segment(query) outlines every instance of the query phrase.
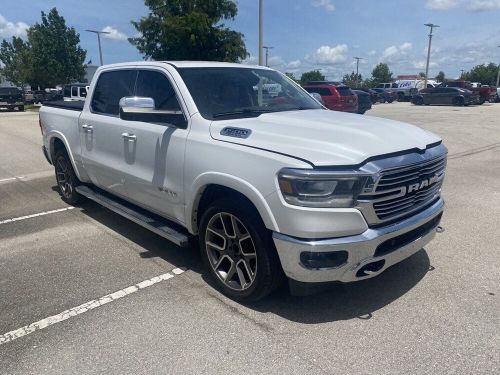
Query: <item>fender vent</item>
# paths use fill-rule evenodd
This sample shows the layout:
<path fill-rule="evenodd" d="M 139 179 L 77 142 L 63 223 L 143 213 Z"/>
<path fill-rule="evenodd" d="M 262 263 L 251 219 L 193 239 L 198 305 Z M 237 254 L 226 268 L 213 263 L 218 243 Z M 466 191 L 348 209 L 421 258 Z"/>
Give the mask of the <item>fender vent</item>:
<path fill-rule="evenodd" d="M 221 130 L 220 134 L 224 136 L 228 136 L 238 138 L 247 138 L 251 135 L 251 130 L 249 129 L 240 128 L 232 127 L 226 127 Z"/>

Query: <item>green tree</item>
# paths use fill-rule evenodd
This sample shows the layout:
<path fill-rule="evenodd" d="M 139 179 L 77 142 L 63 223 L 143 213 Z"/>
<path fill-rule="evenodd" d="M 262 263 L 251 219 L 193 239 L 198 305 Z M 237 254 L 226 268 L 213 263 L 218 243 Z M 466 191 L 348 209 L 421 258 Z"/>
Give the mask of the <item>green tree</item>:
<path fill-rule="evenodd" d="M 419 72 L 418 75 L 420 78 L 425 78 L 426 76 L 425 72 Z"/>
<path fill-rule="evenodd" d="M 435 78 L 436 81 L 441 83 L 444 82 L 445 82 L 446 76 L 445 78 L 445 73 L 442 71 L 440 71 Z"/>
<path fill-rule="evenodd" d="M 356 74 L 354 71 L 350 74 L 345 74 L 342 79 L 342 83 L 348 86 L 353 88 L 357 87 L 362 86 L 363 79 L 361 74 Z"/>
<path fill-rule="evenodd" d="M 18 85 L 27 83 L 34 87 L 44 88 L 82 80 L 85 73 L 84 63 L 87 52 L 79 46 L 80 39 L 74 28 L 66 26 L 65 20 L 54 7 L 48 14 L 41 12 L 41 22 L 30 27 L 27 32 L 28 40 L 24 41 L 19 38 L 13 37 L 11 42 L 4 40 L 0 47 L 0 60 L 4 65 L 3 72 L 8 79 Z"/>
<path fill-rule="evenodd" d="M 374 85 L 381 83 L 389 82 L 393 80 L 392 73 L 389 69 L 388 65 L 384 63 L 380 63 L 375 66 L 375 67 L 372 72 L 372 80 Z"/>
<path fill-rule="evenodd" d="M 292 72 L 285 72 L 284 74 L 289 78 L 296 82 L 298 82 L 298 81 Z"/>
<path fill-rule="evenodd" d="M 248 53 L 245 46 L 243 34 L 229 29 L 222 22 L 226 20 L 233 20 L 237 13 L 237 6 L 235 2 L 227 0 L 145 0 L 145 5 L 150 8 L 150 13 L 138 21 L 132 21 L 133 25 L 141 35 L 128 40 L 147 58 L 151 58 L 155 60 L 199 60 L 237 62 L 247 57 Z"/>
<path fill-rule="evenodd" d="M 13 83 L 17 86 L 22 86 L 30 81 L 32 70 L 31 69 L 32 65 L 30 58 L 31 58 L 29 44 L 22 39 L 17 37 L 13 37 L 12 42 L 10 42 L 3 40 L 0 46 L 0 60 L 4 65 L 1 71 L 5 78 Z"/>
<path fill-rule="evenodd" d="M 323 81 L 325 80 L 325 76 L 318 70 L 314 70 L 312 71 L 304 72 L 301 76 L 300 83 L 304 84 L 311 81 Z"/>
<path fill-rule="evenodd" d="M 496 79 L 499 67 L 499 66 L 493 63 L 485 64 L 475 66 L 469 71 L 464 73 L 461 77 L 461 79 L 474 82 L 479 82 L 483 84 L 492 85 L 496 85 Z"/>

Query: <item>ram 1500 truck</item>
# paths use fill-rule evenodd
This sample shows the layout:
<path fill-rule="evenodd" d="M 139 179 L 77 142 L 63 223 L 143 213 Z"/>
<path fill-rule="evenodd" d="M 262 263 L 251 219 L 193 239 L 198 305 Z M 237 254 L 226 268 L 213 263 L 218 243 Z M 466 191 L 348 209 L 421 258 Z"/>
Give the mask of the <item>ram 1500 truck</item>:
<path fill-rule="evenodd" d="M 97 70 L 84 103 L 72 102 L 48 103 L 40 109 L 40 124 L 43 137 L 43 151 L 48 161 L 54 165 L 57 184 L 64 201 L 74 205 L 84 196 L 182 246 L 188 246 L 190 237 L 198 237 L 201 253 L 208 273 L 220 291 L 237 300 L 256 300 L 268 294 L 288 278 L 293 283 L 351 282 L 370 278 L 417 252 L 433 238 L 439 226 L 444 204 L 440 193 L 445 171 L 447 150 L 438 136 L 414 126 L 386 119 L 329 111 L 285 75 L 268 68 L 216 62 L 140 62 L 103 66 Z M 276 86 L 275 95 L 265 95 L 264 84 Z"/>

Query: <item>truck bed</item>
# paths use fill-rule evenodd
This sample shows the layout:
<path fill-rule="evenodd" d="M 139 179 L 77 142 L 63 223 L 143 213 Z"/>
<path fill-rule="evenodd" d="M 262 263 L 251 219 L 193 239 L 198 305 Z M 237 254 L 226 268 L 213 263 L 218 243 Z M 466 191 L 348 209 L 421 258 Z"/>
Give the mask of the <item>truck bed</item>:
<path fill-rule="evenodd" d="M 51 107 L 59 108 L 69 110 L 77 111 L 81 112 L 83 110 L 84 102 L 85 101 L 66 101 L 60 100 L 58 101 L 48 101 L 43 103 L 44 106 Z"/>

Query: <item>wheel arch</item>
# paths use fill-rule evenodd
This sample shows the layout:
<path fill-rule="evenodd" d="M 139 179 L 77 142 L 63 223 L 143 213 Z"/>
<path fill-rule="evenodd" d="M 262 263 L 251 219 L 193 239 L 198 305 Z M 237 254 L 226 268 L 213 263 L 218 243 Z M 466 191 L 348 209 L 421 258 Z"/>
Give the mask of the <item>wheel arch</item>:
<path fill-rule="evenodd" d="M 217 173 L 207 173 L 200 176 L 194 181 L 190 197 L 188 197 L 186 208 L 186 225 L 190 233 L 197 234 L 199 221 L 204 209 L 212 202 L 216 199 L 230 195 L 244 199 L 250 203 L 256 210 L 267 228 L 274 231 L 280 231 L 270 208 L 264 197 L 255 187 L 245 180 L 233 176 Z"/>
<path fill-rule="evenodd" d="M 51 135 L 49 139 L 49 155 L 53 165 L 55 161 L 55 155 L 59 150 L 64 149 L 68 155 L 72 165 L 74 171 L 78 178 L 81 179 L 80 176 L 79 171 L 77 167 L 72 153 L 66 138 L 62 133 L 57 132 Z"/>

